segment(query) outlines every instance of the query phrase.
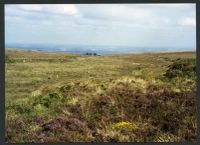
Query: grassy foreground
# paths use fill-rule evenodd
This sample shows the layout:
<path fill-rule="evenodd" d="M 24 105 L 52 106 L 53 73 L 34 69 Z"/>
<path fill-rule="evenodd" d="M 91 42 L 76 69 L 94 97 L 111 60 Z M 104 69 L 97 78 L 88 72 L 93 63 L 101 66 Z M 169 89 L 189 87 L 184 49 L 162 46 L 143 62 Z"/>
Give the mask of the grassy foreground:
<path fill-rule="evenodd" d="M 6 62 L 5 66 L 6 82 L 6 142 L 14 143 L 19 142 L 145 142 L 162 142 L 185 141 L 195 141 L 197 134 L 196 101 L 196 52 L 150 53 L 93 56 L 77 54 L 59 53 L 13 49 L 6 49 Z"/>

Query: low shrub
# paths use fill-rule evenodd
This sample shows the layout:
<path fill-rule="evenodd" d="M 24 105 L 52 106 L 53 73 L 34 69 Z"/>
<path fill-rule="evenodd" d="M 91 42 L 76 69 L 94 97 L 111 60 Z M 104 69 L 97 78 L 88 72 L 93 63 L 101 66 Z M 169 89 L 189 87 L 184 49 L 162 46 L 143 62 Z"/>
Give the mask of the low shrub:
<path fill-rule="evenodd" d="M 182 60 L 175 62 L 168 66 L 168 69 L 164 75 L 165 77 L 172 78 L 179 77 L 190 76 L 194 76 L 195 74 L 196 69 L 195 62 L 192 58 L 192 60 L 188 59 L 184 60 Z"/>

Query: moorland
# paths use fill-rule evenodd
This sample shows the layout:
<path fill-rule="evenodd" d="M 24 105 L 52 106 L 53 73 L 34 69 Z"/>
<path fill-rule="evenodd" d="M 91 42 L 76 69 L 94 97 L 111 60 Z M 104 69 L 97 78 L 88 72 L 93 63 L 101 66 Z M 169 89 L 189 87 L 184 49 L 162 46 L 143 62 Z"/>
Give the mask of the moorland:
<path fill-rule="evenodd" d="M 9 48 L 5 48 L 5 87 L 6 91 L 5 98 L 5 104 L 6 114 L 5 118 L 6 128 L 5 136 L 6 142 L 12 143 L 27 142 L 163 142 L 186 141 L 195 141 L 197 136 L 196 99 L 196 53 L 192 51 L 145 53 L 135 53 L 119 54 L 101 55 L 75 54 L 71 53 L 24 50 Z"/>

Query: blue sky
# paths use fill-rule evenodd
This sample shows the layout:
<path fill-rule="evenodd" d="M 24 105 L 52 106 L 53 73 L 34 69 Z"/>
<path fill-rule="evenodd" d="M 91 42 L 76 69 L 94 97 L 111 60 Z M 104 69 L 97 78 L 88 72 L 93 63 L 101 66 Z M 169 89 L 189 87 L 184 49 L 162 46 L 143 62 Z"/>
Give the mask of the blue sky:
<path fill-rule="evenodd" d="M 20 43 L 24 44 L 28 43 L 40 45 L 40 44 L 57 45 L 63 44 L 92 45 L 111 45 L 125 46 L 148 47 L 194 48 L 196 48 L 196 4 L 67 4 L 61 5 L 57 4 L 51 5 L 37 5 L 19 4 L 17 5 L 5 5 L 5 38 L 6 44 Z"/>

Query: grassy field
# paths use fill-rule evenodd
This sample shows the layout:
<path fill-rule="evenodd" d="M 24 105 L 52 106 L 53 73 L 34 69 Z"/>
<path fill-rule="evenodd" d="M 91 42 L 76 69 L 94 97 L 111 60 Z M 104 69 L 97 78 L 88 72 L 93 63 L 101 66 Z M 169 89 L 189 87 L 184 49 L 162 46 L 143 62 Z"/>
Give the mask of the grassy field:
<path fill-rule="evenodd" d="M 6 142 L 96 142 L 162 142 L 185 141 L 195 141 L 197 134 L 196 103 L 196 53 L 191 51 L 179 52 L 124 54 L 106 55 L 98 55 L 94 56 L 81 54 L 73 54 L 57 52 L 32 51 L 28 50 L 10 49 L 6 48 L 5 72 L 6 78 Z"/>

